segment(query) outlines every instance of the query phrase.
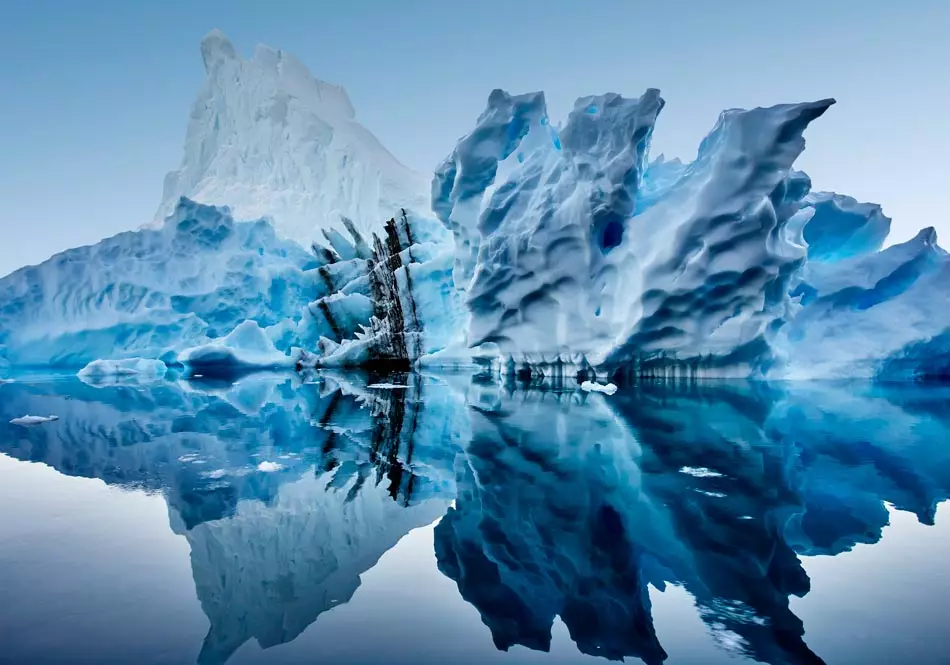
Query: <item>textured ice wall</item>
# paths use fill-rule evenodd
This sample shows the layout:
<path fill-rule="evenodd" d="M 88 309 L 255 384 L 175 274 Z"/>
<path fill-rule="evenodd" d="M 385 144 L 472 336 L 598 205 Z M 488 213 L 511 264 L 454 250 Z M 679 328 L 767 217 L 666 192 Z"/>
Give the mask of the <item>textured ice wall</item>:
<path fill-rule="evenodd" d="M 933 228 L 921 231 L 914 239 L 878 252 L 826 264 L 808 263 L 804 281 L 794 291 L 804 306 L 781 332 L 775 342 L 786 362 L 780 375 L 789 378 L 833 378 L 858 377 L 903 380 L 919 378 L 945 378 L 949 355 L 945 340 L 950 330 L 950 255 L 938 246 Z"/>
<path fill-rule="evenodd" d="M 514 97 L 495 90 L 475 128 L 438 169 L 433 180 L 433 209 L 456 237 L 455 280 L 472 315 L 468 344 L 494 343 L 504 353 L 533 354 L 536 359 L 584 354 L 596 363 L 624 364 L 639 356 L 662 354 L 685 360 L 711 355 L 719 365 L 747 373 L 769 364 L 768 337 L 789 315 L 788 283 L 807 255 L 800 235 L 808 216 L 799 211 L 809 183 L 790 169 L 804 147 L 802 133 L 834 100 L 724 113 L 690 165 L 661 161 L 645 179 L 650 138 L 663 102 L 655 89 L 634 100 L 612 94 L 579 99 L 562 130 L 551 128 L 541 93 Z M 641 185 L 646 201 L 637 207 Z"/>
<path fill-rule="evenodd" d="M 123 233 L 95 244 L 66 251 L 37 266 L 26 267 L 0 280 L 0 357 L 16 366 L 59 366 L 80 368 L 94 360 L 139 357 L 173 361 L 180 350 L 226 335 L 247 319 L 280 333 L 280 328 L 303 317 L 302 304 L 311 299 L 317 281 L 312 271 L 320 261 L 293 242 L 279 240 L 268 222 L 235 222 L 228 210 L 183 200 L 159 229 Z"/>

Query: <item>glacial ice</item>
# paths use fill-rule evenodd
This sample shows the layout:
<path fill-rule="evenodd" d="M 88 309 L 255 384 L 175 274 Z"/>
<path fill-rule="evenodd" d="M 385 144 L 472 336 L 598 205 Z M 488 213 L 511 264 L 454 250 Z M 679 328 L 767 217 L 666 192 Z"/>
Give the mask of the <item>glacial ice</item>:
<path fill-rule="evenodd" d="M 542 94 L 513 97 L 496 90 L 473 132 L 464 138 L 437 172 L 433 182 L 433 208 L 456 237 L 456 285 L 463 289 L 472 315 L 468 343 L 495 343 L 504 352 L 567 357 L 581 352 L 594 363 L 628 364 L 637 355 L 664 353 L 683 360 L 712 355 L 718 363 L 754 367 L 761 363 L 769 332 L 790 313 L 786 284 L 805 259 L 805 248 L 794 232 L 804 221 L 799 211 L 806 189 L 792 186 L 791 164 L 804 148 L 801 132 L 834 101 L 725 112 L 701 146 L 696 161 L 681 169 L 675 163 L 665 179 L 667 186 L 646 209 L 635 215 L 638 190 L 646 170 L 650 136 L 663 103 L 656 89 L 632 100 L 613 95 L 578 99 L 556 143 L 544 139 L 552 132 Z"/>
<path fill-rule="evenodd" d="M 181 167 L 165 176 L 163 201 L 155 215 L 155 226 L 173 212 L 181 196 L 206 204 L 227 205 L 240 219 L 270 218 L 281 237 L 288 238 L 306 247 L 319 238 L 321 229 L 345 233 L 348 219 L 366 237 L 402 207 L 423 212 L 428 209 L 425 177 L 400 164 L 355 117 L 355 111 L 344 88 L 314 79 L 303 64 L 291 54 L 259 44 L 250 60 L 244 60 L 221 32 L 213 29 L 202 41 L 201 50 L 206 76 L 190 114 Z"/>
<path fill-rule="evenodd" d="M 403 211 L 385 224 L 381 234 L 372 234 L 373 247 L 364 251 L 353 250 L 363 239 L 351 231 L 351 239 L 336 237 L 333 251 L 323 246 L 314 246 L 317 256 L 326 256 L 331 262 L 317 270 L 320 281 L 318 298 L 306 306 L 304 317 L 298 326 L 296 338 L 305 351 L 300 363 L 305 366 L 355 366 L 377 363 L 395 364 L 407 368 L 416 361 L 449 348 L 463 346 L 465 313 L 451 276 L 451 239 L 435 220 L 417 216 Z M 340 260 L 342 255 L 353 255 L 349 260 Z"/>
<path fill-rule="evenodd" d="M 949 365 L 950 311 L 944 303 L 949 272 L 932 230 L 923 231 L 907 248 L 880 251 L 891 225 L 879 206 L 829 192 L 810 193 L 811 179 L 791 167 L 804 148 L 803 132 L 834 100 L 724 112 L 691 163 L 649 157 L 650 138 L 663 101 L 653 89 L 637 100 L 611 95 L 579 99 L 561 131 L 552 129 L 542 93 L 514 96 L 497 90 L 490 95 L 486 111 L 438 169 L 432 182 L 433 209 L 455 238 L 454 280 L 469 314 L 467 344 L 496 347 L 502 358 L 517 359 L 526 373 L 544 374 L 559 366 L 596 369 L 621 378 L 711 375 L 804 378 L 855 376 L 897 379 L 945 377 Z"/>
<path fill-rule="evenodd" d="M 240 324 L 225 337 L 182 351 L 176 359 L 190 374 L 199 374 L 206 377 L 227 377 L 253 370 L 292 368 L 295 364 L 294 358 L 279 351 L 256 321 L 249 320 Z"/>
<path fill-rule="evenodd" d="M 946 379 L 949 355 L 946 341 L 950 326 L 950 255 L 938 246 L 934 229 L 925 229 L 911 240 L 876 253 L 840 260 L 832 264 L 808 263 L 803 282 L 795 288 L 803 306 L 779 333 L 776 343 L 786 361 L 782 376 L 788 378 L 841 378 L 858 377 L 888 380 Z"/>
<path fill-rule="evenodd" d="M 167 366 L 160 360 L 141 358 L 130 358 L 121 360 L 100 360 L 92 361 L 80 370 L 77 375 L 83 381 L 94 383 L 100 383 L 106 381 L 116 381 L 128 378 L 142 379 L 146 380 L 163 378 L 167 371 Z"/>
<path fill-rule="evenodd" d="M 79 368 L 98 359 L 151 358 L 172 362 L 180 351 L 228 334 L 247 319 L 278 335 L 284 326 L 301 320 L 303 304 L 314 297 L 317 280 L 312 272 L 321 262 L 295 243 L 279 240 L 268 222 L 235 222 L 228 209 L 205 206 L 183 199 L 161 228 L 119 234 L 95 245 L 66 251 L 37 266 L 25 267 L 0 280 L 0 359 L 15 367 L 44 366 Z"/>
<path fill-rule="evenodd" d="M 423 180 L 394 159 L 357 120 L 344 89 L 313 79 L 301 63 L 286 53 L 259 46 L 252 59 L 243 60 L 223 35 L 213 30 L 201 44 L 207 76 L 192 110 L 182 165 L 166 179 L 165 197 L 153 226 L 64 253 L 0 279 L 0 370 L 6 375 L 31 367 L 81 368 L 95 361 L 126 362 L 137 358 L 190 366 L 192 374 L 238 373 L 251 369 L 375 366 L 491 370 L 532 382 L 575 376 L 577 383 L 694 376 L 935 380 L 950 375 L 950 265 L 931 228 L 909 242 L 883 249 L 891 223 L 879 206 L 830 192 L 811 192 L 811 179 L 793 166 L 805 146 L 803 132 L 834 100 L 723 112 L 692 162 L 650 156 L 651 136 L 665 102 L 655 88 L 632 100 L 613 93 L 579 98 L 562 126 L 551 122 L 543 93 L 491 92 L 485 110 L 434 173 L 427 202 Z M 214 208 L 190 199 L 230 206 Z"/>
<path fill-rule="evenodd" d="M 850 197 L 828 192 L 814 192 L 805 197 L 803 203 L 816 211 L 804 227 L 804 239 L 808 247 L 808 262 L 829 262 L 877 252 L 881 249 L 890 231 L 891 220 L 883 214 L 881 207 L 875 204 L 861 203 Z"/>

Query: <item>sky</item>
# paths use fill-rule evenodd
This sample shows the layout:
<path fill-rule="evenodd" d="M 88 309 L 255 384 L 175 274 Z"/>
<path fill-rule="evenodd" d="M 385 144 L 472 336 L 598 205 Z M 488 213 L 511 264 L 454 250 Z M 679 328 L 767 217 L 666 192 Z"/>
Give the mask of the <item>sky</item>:
<path fill-rule="evenodd" d="M 660 87 L 667 102 L 656 129 L 652 153 L 691 159 L 721 110 L 836 97 L 838 104 L 806 130 L 807 150 L 795 166 L 809 172 L 815 187 L 879 203 L 893 220 L 891 242 L 907 240 L 923 227 L 934 226 L 950 246 L 950 220 L 943 207 L 950 187 L 950 2 L 943 0 L 800 0 L 790 3 L 756 0 L 597 0 L 480 0 L 469 3 L 421 0 L 325 0 L 247 1 L 0 0 L 0 274 L 150 221 L 161 200 L 163 175 L 180 164 L 189 109 L 204 76 L 198 43 L 211 28 L 221 28 L 246 58 L 260 42 L 295 54 L 319 78 L 346 86 L 359 118 L 404 163 L 428 174 L 472 126 L 493 87 L 517 93 L 544 89 L 552 118 L 566 117 L 576 97 L 610 91 L 636 97 L 647 87 Z"/>

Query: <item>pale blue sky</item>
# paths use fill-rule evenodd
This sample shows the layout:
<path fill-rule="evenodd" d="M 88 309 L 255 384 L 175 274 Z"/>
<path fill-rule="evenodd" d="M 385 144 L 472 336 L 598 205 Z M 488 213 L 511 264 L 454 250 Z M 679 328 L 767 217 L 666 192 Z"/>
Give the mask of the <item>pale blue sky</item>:
<path fill-rule="evenodd" d="M 88 243 L 149 221 L 160 201 L 163 175 L 179 164 L 189 109 L 204 74 L 197 45 L 209 28 L 221 28 L 246 57 L 258 41 L 295 53 L 318 77 L 347 87 L 361 121 L 402 161 L 427 173 L 471 126 L 494 86 L 517 92 L 545 89 L 552 117 L 564 116 L 577 96 L 612 91 L 634 96 L 647 87 L 660 87 L 668 103 L 660 119 L 653 150 L 689 159 L 721 109 L 836 97 L 839 103 L 807 131 L 808 149 L 798 165 L 809 172 L 817 186 L 881 203 L 894 221 L 893 239 L 904 240 L 924 226 L 935 226 L 950 246 L 950 222 L 944 208 L 950 184 L 950 38 L 950 3 L 946 0 L 798 0 L 792 3 L 763 0 L 599 0 L 480 0 L 471 3 L 419 0 L 380 0 L 252 2 L 239 1 L 0 0 L 0 230 L 0 275 L 71 246 Z"/>

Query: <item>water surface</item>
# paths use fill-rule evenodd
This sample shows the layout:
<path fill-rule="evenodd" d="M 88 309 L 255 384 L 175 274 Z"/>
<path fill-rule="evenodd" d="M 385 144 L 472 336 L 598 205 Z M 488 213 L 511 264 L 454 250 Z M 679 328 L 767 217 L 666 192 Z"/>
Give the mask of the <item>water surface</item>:
<path fill-rule="evenodd" d="M 165 381 L 144 385 L 89 385 L 70 377 L 25 377 L 0 389 L 0 663 L 574 663 L 613 660 L 652 663 L 946 663 L 950 609 L 950 512 L 943 503 L 950 495 L 950 389 L 905 386 L 715 383 L 650 383 L 609 396 L 486 383 L 458 375 L 376 377 L 324 374 L 309 377 L 254 375 L 233 383 Z M 6 423 L 25 414 L 60 416 L 55 422 L 25 428 Z"/>

